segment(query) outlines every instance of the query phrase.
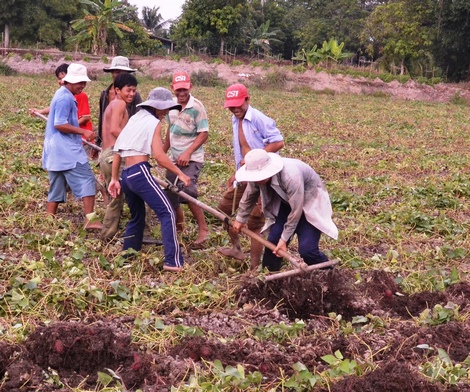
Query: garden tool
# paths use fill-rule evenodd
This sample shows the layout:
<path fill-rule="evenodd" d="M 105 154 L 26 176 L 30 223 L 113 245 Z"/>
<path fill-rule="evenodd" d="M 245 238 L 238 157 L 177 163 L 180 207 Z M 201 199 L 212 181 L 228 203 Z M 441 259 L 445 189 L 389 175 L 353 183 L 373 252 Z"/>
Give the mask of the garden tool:
<path fill-rule="evenodd" d="M 230 217 L 222 212 L 215 209 L 189 195 L 183 191 L 177 186 L 156 177 L 156 182 L 166 189 L 176 193 L 184 199 L 194 204 L 218 218 L 226 224 L 232 226 L 232 222 L 230 221 Z M 283 275 L 278 277 L 290 276 L 314 269 L 327 267 L 337 263 L 337 260 L 333 260 L 320 264 L 309 266 L 301 259 L 296 257 L 285 251 L 279 251 L 280 256 L 288 260 L 295 269 L 291 271 L 282 272 Z M 264 245 L 267 248 L 273 250 L 277 247 L 275 245 L 259 235 L 244 227 L 240 231 L 250 237 Z M 275 274 L 268 280 L 277 279 Z"/>
<path fill-rule="evenodd" d="M 102 148 L 86 140 L 82 139 L 83 143 L 84 143 L 88 145 L 92 148 L 100 152 L 102 151 Z M 36 116 L 41 118 L 46 121 L 48 120 L 47 116 L 44 115 L 36 111 L 35 111 L 32 113 Z"/>

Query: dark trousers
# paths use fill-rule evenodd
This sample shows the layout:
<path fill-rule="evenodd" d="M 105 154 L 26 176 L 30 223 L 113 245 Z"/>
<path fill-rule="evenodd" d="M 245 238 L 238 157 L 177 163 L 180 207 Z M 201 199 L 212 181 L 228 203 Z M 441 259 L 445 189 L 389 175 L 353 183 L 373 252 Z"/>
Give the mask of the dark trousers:
<path fill-rule="evenodd" d="M 131 219 L 126 227 L 123 250 L 126 250 L 131 248 L 137 251 L 141 250 L 146 215 L 145 206 L 145 202 L 155 212 L 161 224 L 161 231 L 164 250 L 164 261 L 165 265 L 181 267 L 184 263 L 176 232 L 176 218 L 175 213 L 170 203 L 159 185 L 152 176 L 150 172 L 150 164 L 147 162 L 141 162 L 123 170 L 121 185 L 130 209 Z"/>
<path fill-rule="evenodd" d="M 321 232 L 307 221 L 303 213 L 294 233 L 297 234 L 299 247 L 298 252 L 307 265 L 312 265 L 328 261 L 327 256 L 319 250 L 318 244 L 321 236 Z M 291 209 L 287 202 L 282 202 L 275 222 L 271 227 L 267 240 L 276 245 L 280 239 L 286 222 Z M 262 266 L 267 268 L 271 271 L 279 271 L 282 263 L 282 258 L 274 255 L 270 249 L 265 248 L 262 264 Z M 291 239 L 289 239 L 288 244 L 290 243 Z"/>

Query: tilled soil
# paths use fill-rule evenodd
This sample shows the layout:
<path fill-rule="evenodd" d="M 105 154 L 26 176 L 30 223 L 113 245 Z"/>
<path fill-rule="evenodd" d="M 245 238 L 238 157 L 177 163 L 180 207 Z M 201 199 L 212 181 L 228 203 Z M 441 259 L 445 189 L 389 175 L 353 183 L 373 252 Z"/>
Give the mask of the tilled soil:
<path fill-rule="evenodd" d="M 130 317 L 89 320 L 82 322 L 66 321 L 37 327 L 24 344 L 11 345 L 0 341 L 0 377 L 6 380 L 0 387 L 0 391 L 58 391 L 80 386 L 91 389 L 98 385 L 98 372 L 108 373 L 110 368 L 127 390 L 170 391 L 171 387 L 179 385 L 207 366 L 207 362 L 220 361 L 224 367 L 242 365 L 246 373 L 258 371 L 263 375 L 263 385 L 274 385 L 282 377 L 288 377 L 294 374 L 293 364 L 300 362 L 312 371 L 321 372 L 328 369 L 328 364 L 320 358 L 339 350 L 343 356 L 364 365 L 364 374 L 339 378 L 329 388 L 319 387 L 311 390 L 352 391 L 470 391 L 470 387 L 463 385 L 450 386 L 429 381 L 420 371 L 420 365 L 435 357 L 439 348 L 444 349 L 454 363 L 465 361 L 470 351 L 470 326 L 468 318 L 463 321 L 444 321 L 437 326 L 417 322 L 421 313 L 438 305 L 459 304 L 461 315 L 469 310 L 470 286 L 466 283 L 458 283 L 441 292 L 422 292 L 410 296 L 400 293 L 392 275 L 383 271 L 364 272 L 358 282 L 352 272 L 338 269 L 323 271 L 267 282 L 247 276 L 236 291 L 237 305 L 232 309 L 217 311 L 200 310 L 177 315 L 160 315 L 165 325 L 182 325 L 195 328 L 199 333 L 183 337 L 173 344 L 157 350 L 135 345 L 132 338 L 134 319 Z M 276 336 L 272 325 L 292 325 L 302 319 L 306 325 L 298 334 Z M 44 374 L 51 374 L 53 368 L 65 386 L 53 385 L 44 382 Z M 359 321 L 359 315 L 368 318 Z M 349 322 L 349 331 L 343 326 Z"/>

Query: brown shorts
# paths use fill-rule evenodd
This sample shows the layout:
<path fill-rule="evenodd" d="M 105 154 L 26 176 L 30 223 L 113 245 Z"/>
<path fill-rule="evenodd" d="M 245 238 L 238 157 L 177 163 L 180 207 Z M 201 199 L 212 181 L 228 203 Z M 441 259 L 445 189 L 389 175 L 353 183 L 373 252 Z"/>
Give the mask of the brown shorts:
<path fill-rule="evenodd" d="M 184 188 L 184 192 L 190 196 L 197 199 L 199 194 L 198 195 L 197 185 L 198 179 L 204 163 L 190 161 L 188 166 L 183 167 L 176 165 L 183 173 L 190 177 L 191 181 L 190 185 Z M 175 209 L 179 207 L 180 203 L 188 203 L 185 199 L 180 198 L 177 194 L 167 189 L 165 191 L 168 198 Z M 176 184 L 177 175 L 167 169 L 166 174 L 166 179 L 172 184 Z"/>
<path fill-rule="evenodd" d="M 235 215 L 239 205 L 241 199 L 246 188 L 246 183 L 242 183 L 237 186 L 235 194 L 235 188 L 231 187 L 225 191 L 219 203 L 217 208 L 224 213 L 229 216 Z M 265 221 L 263 213 L 261 207 L 261 200 L 259 199 L 256 205 L 252 211 L 249 217 L 247 224 L 248 229 L 254 231 L 262 228 Z"/>

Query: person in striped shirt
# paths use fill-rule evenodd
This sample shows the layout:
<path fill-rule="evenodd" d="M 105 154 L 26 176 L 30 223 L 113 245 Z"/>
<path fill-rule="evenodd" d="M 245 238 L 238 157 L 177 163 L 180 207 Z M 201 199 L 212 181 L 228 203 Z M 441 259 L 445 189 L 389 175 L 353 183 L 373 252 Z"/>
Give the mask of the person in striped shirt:
<path fill-rule="evenodd" d="M 164 151 L 168 152 L 173 163 L 185 174 L 191 178 L 191 185 L 185 187 L 184 192 L 195 198 L 198 198 L 197 182 L 204 163 L 204 144 L 208 138 L 209 125 L 206 111 L 202 102 L 191 95 L 192 84 L 188 72 L 180 71 L 173 75 L 171 87 L 175 95 L 177 104 L 182 105 L 182 111 L 172 110 L 168 114 L 169 126 L 164 143 Z M 188 202 L 188 206 L 198 225 L 198 236 L 192 244 L 192 249 L 201 249 L 209 234 L 208 226 L 202 209 L 194 203 Z M 180 204 L 183 202 L 178 195 L 170 191 L 167 195 L 176 211 L 178 232 L 182 232 L 184 228 L 184 214 Z M 172 184 L 176 179 L 176 174 L 167 170 L 166 177 Z"/>

